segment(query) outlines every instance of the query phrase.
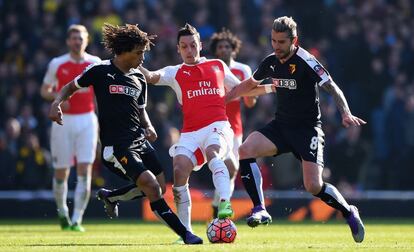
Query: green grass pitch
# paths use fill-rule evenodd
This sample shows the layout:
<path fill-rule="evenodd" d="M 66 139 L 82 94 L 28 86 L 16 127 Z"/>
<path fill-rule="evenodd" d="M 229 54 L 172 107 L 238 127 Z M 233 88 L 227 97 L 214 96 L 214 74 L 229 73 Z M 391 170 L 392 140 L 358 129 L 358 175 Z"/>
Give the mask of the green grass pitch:
<path fill-rule="evenodd" d="M 259 252 L 268 251 L 399 251 L 414 251 L 414 220 L 367 220 L 365 241 L 360 244 L 354 243 L 347 225 L 341 222 L 331 221 L 327 223 L 308 222 L 294 223 L 283 221 L 276 221 L 268 226 L 260 226 L 254 229 L 249 228 L 244 222 L 237 222 L 238 234 L 234 244 L 210 244 L 205 236 L 206 223 L 197 223 L 193 225 L 196 233 L 203 237 L 205 244 L 193 246 L 171 244 L 178 238 L 166 226 L 156 223 L 146 223 L 135 220 L 99 220 L 94 221 L 86 220 L 84 225 L 87 230 L 84 234 L 67 231 L 60 231 L 57 223 L 49 220 L 43 221 L 23 221 L 0 220 L 0 251 L 46 251 L 50 252 L 59 251 L 149 251 L 153 252 L 158 251 L 206 251 L 210 252 L 221 251 L 238 251 L 242 252 L 251 251 Z"/>

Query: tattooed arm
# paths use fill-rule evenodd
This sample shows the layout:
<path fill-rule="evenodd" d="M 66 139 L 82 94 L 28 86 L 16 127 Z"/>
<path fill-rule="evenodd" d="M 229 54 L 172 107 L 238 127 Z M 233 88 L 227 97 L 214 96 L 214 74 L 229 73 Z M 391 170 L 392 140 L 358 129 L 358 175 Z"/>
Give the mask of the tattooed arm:
<path fill-rule="evenodd" d="M 322 88 L 331 95 L 332 95 L 339 110 L 341 114 L 342 118 L 342 124 L 347 128 L 350 126 L 360 126 L 367 123 L 365 121 L 357 117 L 352 115 L 345 97 L 342 91 L 336 84 L 333 80 L 329 80 L 322 85 Z"/>

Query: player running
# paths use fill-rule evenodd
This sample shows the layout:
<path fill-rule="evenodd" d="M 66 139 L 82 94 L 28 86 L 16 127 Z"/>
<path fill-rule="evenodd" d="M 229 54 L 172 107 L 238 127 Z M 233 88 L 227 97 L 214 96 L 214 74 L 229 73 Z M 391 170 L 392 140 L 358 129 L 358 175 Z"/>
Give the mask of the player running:
<path fill-rule="evenodd" d="M 160 186 L 155 177 L 159 171 L 152 172 L 153 167 L 157 167 L 159 163 L 154 150 L 148 140 L 154 141 L 157 136 L 146 111 L 147 84 L 143 75 L 137 68 L 144 61 L 144 54 L 149 48 L 153 37 L 140 30 L 137 25 L 113 26 L 106 23 L 103 28 L 103 40 L 105 47 L 115 55 L 113 59 L 104 61 L 88 68 L 79 76 L 64 87 L 53 102 L 48 116 L 59 124 L 63 124 L 61 106 L 62 102 L 68 99 L 74 92 L 83 87 L 93 86 L 95 91 L 99 110 L 100 136 L 102 144 L 102 158 L 106 166 L 113 172 L 135 183 L 149 199 L 151 208 L 156 216 L 165 223 L 188 244 L 201 244 L 203 240 L 187 230 L 163 199 Z"/>
<path fill-rule="evenodd" d="M 239 149 L 241 178 L 246 189 L 254 205 L 251 216 L 247 220 L 248 225 L 252 227 L 271 222 L 271 216 L 267 213 L 264 203 L 261 174 L 255 159 L 259 157 L 274 156 L 284 153 L 291 152 L 302 162 L 304 185 L 306 190 L 343 214 L 351 230 L 355 242 L 362 242 L 364 238 L 364 226 L 356 207 L 348 204 L 336 187 L 322 181 L 324 134 L 321 127 L 318 88 L 321 87 L 332 95 L 342 116 L 342 124 L 346 127 L 356 127 L 367 123 L 361 119 L 352 115 L 343 93 L 320 63 L 308 52 L 297 45 L 297 36 L 296 23 L 292 18 L 284 16 L 274 20 L 271 36 L 272 46 L 275 51 L 263 60 L 251 78 L 238 86 L 227 95 L 229 100 L 242 95 L 258 85 L 263 79 L 272 78 L 273 82 L 277 87 L 277 108 L 275 119 L 262 128 L 250 134 Z"/>

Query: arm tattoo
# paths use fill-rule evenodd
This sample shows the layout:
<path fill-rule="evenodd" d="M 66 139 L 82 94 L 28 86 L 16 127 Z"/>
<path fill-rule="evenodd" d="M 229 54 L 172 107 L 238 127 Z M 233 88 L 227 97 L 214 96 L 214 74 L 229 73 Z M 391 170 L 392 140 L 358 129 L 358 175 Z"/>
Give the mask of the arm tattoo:
<path fill-rule="evenodd" d="M 337 86 L 335 82 L 331 81 L 329 81 L 322 85 L 322 87 L 323 89 L 331 95 L 332 95 L 339 110 L 341 114 L 348 113 L 350 113 L 350 110 L 348 104 L 344 95 L 341 89 Z"/>

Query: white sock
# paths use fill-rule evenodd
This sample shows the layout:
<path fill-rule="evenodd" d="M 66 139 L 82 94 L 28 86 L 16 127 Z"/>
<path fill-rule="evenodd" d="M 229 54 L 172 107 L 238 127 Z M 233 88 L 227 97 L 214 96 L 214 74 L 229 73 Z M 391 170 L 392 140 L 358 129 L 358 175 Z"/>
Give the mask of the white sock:
<path fill-rule="evenodd" d="M 212 202 L 212 206 L 217 207 L 218 207 L 220 201 L 220 197 L 216 188 L 214 191 L 214 194 Z"/>
<path fill-rule="evenodd" d="M 66 181 L 62 180 L 57 180 L 55 177 L 53 180 L 53 191 L 59 217 L 60 216 L 68 216 L 69 212 L 67 204 L 67 198 L 68 186 Z"/>
<path fill-rule="evenodd" d="M 256 162 L 252 163 L 250 163 L 250 165 L 252 172 L 254 180 L 255 180 L 256 188 L 262 206 L 265 207 L 265 205 L 262 183 L 263 185 L 263 179 L 261 174 L 260 169 Z"/>
<path fill-rule="evenodd" d="M 81 224 L 82 222 L 83 215 L 89 201 L 90 195 L 91 178 L 86 176 L 78 176 L 77 179 L 77 184 L 75 189 L 74 202 L 74 210 L 72 218 L 72 223 L 76 223 Z"/>
<path fill-rule="evenodd" d="M 174 200 L 176 205 L 177 210 L 177 214 L 180 220 L 187 229 L 188 231 L 192 232 L 191 221 L 191 198 L 188 184 L 181 186 L 173 186 L 173 187 Z"/>
<path fill-rule="evenodd" d="M 214 157 L 216 158 L 211 159 L 208 165 L 212 173 L 213 182 L 216 190 L 219 196 L 220 200 L 224 199 L 225 200 L 230 200 L 230 179 L 228 170 L 223 160 L 218 159 L 220 158 Z"/>

